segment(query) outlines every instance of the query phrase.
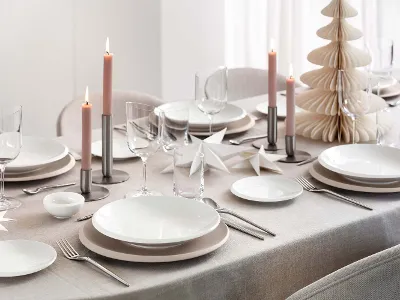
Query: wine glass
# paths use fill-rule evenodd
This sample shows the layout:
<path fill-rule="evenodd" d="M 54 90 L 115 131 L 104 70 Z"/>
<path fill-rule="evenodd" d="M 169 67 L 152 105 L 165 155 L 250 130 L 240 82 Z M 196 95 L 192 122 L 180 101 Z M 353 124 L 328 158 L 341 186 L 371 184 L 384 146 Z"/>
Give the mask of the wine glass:
<path fill-rule="evenodd" d="M 195 99 L 197 107 L 209 118 L 209 131 L 211 135 L 212 133 L 213 117 L 224 109 L 227 103 L 227 80 L 228 72 L 226 67 L 220 67 L 211 71 L 197 72 L 195 75 Z"/>
<path fill-rule="evenodd" d="M 154 112 L 155 107 L 154 106 L 133 102 L 126 102 L 126 113 L 127 143 L 130 150 L 133 154 L 141 158 L 143 165 L 143 183 L 141 189 L 135 191 L 127 194 L 125 197 L 152 196 L 162 195 L 160 192 L 149 190 L 146 185 L 147 179 L 147 164 L 149 157 L 156 153 L 160 146 L 158 130 L 158 119 Z"/>
<path fill-rule="evenodd" d="M 21 202 L 18 200 L 10 197 L 6 197 L 4 191 L 4 178 L 6 165 L 16 159 L 20 153 L 22 142 L 21 126 L 22 124 L 22 106 L 11 107 L 5 105 L 0 107 L 0 178 L 0 211 L 14 209 L 20 206 Z"/>
<path fill-rule="evenodd" d="M 339 102 L 339 106 L 342 112 L 346 115 L 351 118 L 352 122 L 352 143 L 355 144 L 356 142 L 356 120 L 360 117 L 364 115 L 369 111 L 370 107 L 370 92 L 368 92 L 367 97 L 364 97 L 363 94 L 357 93 L 353 93 L 344 91 L 343 86 L 343 77 L 344 71 L 339 69 L 338 73 L 337 84 L 337 90 Z"/>

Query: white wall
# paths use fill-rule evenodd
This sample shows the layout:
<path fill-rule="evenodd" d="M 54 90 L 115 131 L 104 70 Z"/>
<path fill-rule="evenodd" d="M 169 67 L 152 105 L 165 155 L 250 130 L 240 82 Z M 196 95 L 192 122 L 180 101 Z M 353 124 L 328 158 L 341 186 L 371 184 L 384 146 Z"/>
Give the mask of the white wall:
<path fill-rule="evenodd" d="M 23 104 L 23 133 L 55 137 L 57 116 L 65 104 L 83 93 L 85 86 L 89 85 L 91 91 L 102 90 L 102 61 L 106 37 L 110 36 L 110 49 L 115 54 L 114 65 L 114 89 L 140 90 L 161 97 L 160 26 L 160 5 L 159 0 L 0 0 L 0 104 Z M 81 120 L 78 114 L 77 121 Z"/>

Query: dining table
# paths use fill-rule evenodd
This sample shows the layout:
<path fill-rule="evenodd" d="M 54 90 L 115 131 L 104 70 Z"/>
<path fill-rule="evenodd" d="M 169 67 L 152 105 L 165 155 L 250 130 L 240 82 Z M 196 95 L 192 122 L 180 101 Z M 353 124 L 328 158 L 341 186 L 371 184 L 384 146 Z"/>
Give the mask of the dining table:
<path fill-rule="evenodd" d="M 95 299 L 124 300 L 137 299 L 144 300 L 161 299 L 165 300 L 186 299 L 233 299 L 249 300 L 284 299 L 298 290 L 332 272 L 360 259 L 400 243 L 400 194 L 373 194 L 335 190 L 373 208 L 369 211 L 324 194 L 305 192 L 299 198 L 277 203 L 259 203 L 247 201 L 234 196 L 230 191 L 231 185 L 239 179 L 256 175 L 253 169 L 231 169 L 230 173 L 212 169 L 205 173 L 205 196 L 214 199 L 223 207 L 229 208 L 276 232 L 276 237 L 265 235 L 264 242 L 234 230 L 230 230 L 229 239 L 221 248 L 205 256 L 184 261 L 164 263 L 138 263 L 113 260 L 98 255 L 86 249 L 80 242 L 78 236 L 79 229 L 88 221 L 76 222 L 77 218 L 94 212 L 106 204 L 124 197 L 128 192 L 141 186 L 142 166 L 139 157 L 128 160 L 114 162 L 114 167 L 130 173 L 130 179 L 123 183 L 107 186 L 111 194 L 102 200 L 85 203 L 78 216 L 64 220 L 56 219 L 46 212 L 42 204 L 43 198 L 52 191 L 26 196 L 21 188 L 32 188 L 42 185 L 79 181 L 80 165 L 79 161 L 69 173 L 48 180 L 19 183 L 6 183 L 6 193 L 21 200 L 23 204 L 17 209 L 7 212 L 6 216 L 15 220 L 3 224 L 9 231 L 0 231 L 0 240 L 25 239 L 40 241 L 51 245 L 57 250 L 58 258 L 49 268 L 37 273 L 20 277 L 0 279 L 0 299 L 11 300 L 33 299 L 38 300 L 56 299 L 61 300 Z M 162 170 L 172 162 L 172 157 L 159 150 L 148 162 L 148 186 L 158 190 L 165 195 L 172 195 L 172 174 L 161 174 Z M 79 253 L 92 257 L 130 283 L 130 287 L 126 287 L 88 265 L 66 259 L 57 246 L 56 241 L 61 238 L 68 239 Z M 259 118 L 252 129 L 236 137 L 248 136 L 265 133 L 267 129 L 266 118 L 254 109 L 261 101 L 265 101 L 264 97 L 254 97 L 233 102 Z M 316 157 L 324 150 L 339 143 L 328 143 L 297 137 L 297 149 L 306 151 Z M 277 162 L 286 177 L 304 176 L 319 187 L 327 187 L 312 179 L 308 172 L 310 164 L 299 166 Z M 76 151 L 80 151 L 80 133 L 75 136 L 63 136 L 56 139 Z M 278 146 L 284 141 L 284 123 L 279 121 Z M 101 169 L 101 159 L 93 158 L 92 170 Z M 93 129 L 93 141 L 101 139 L 101 129 Z M 123 133 L 114 130 L 114 137 L 124 137 Z M 264 170 L 261 175 L 281 176 Z M 223 143 L 227 143 L 232 136 L 227 136 Z"/>

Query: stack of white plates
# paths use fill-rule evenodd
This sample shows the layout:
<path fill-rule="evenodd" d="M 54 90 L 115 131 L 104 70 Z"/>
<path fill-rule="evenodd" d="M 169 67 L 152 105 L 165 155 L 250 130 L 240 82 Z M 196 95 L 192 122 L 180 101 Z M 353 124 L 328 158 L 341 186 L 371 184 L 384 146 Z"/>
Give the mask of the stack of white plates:
<path fill-rule="evenodd" d="M 219 214 L 211 207 L 206 204 L 177 197 L 154 196 L 123 199 L 112 202 L 99 209 L 94 215 L 91 222 L 86 223 L 80 230 L 79 237 L 82 243 L 90 250 L 103 256 L 119 260 L 139 262 L 168 262 L 188 259 L 200 256 L 211 252 L 223 245 L 228 238 L 229 232 L 225 224 L 220 221 Z"/>
<path fill-rule="evenodd" d="M 254 120 L 249 116 L 245 110 L 234 105 L 228 103 L 222 111 L 214 116 L 213 123 L 213 131 L 216 132 L 221 130 L 227 128 L 226 134 L 231 134 L 244 132 L 252 128 L 255 124 Z M 209 135 L 209 120 L 207 116 L 198 109 L 194 101 L 189 104 L 189 129 L 191 134 L 201 136 L 205 136 Z M 183 118 L 179 114 L 179 110 L 177 111 L 175 116 L 173 109 L 183 107 L 189 103 L 186 101 L 181 101 L 177 102 L 173 102 L 164 104 L 158 107 L 163 110 L 170 110 L 169 119 L 179 122 Z"/>
<path fill-rule="evenodd" d="M 5 181 L 15 182 L 36 180 L 54 177 L 65 173 L 73 168 L 75 164 L 74 158 L 68 154 L 68 148 L 62 144 L 54 140 L 45 138 L 28 136 L 24 136 L 22 139 L 22 147 L 19 156 L 13 161 L 9 163 L 6 167 Z"/>
<path fill-rule="evenodd" d="M 324 151 L 318 158 L 318 162 L 314 163 L 310 170 L 310 174 L 316 179 L 326 184 L 336 187 L 349 190 L 365 192 L 385 193 L 390 192 L 400 192 L 400 149 L 389 147 L 370 144 L 354 144 L 350 145 L 344 145 L 330 148 Z"/>

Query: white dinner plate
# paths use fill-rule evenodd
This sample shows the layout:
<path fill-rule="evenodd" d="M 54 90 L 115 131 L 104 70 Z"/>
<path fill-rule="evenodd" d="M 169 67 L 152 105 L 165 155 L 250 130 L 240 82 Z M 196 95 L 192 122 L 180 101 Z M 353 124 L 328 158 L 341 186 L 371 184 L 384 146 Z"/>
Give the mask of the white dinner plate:
<path fill-rule="evenodd" d="M 178 197 L 158 196 L 145 196 L 118 200 L 105 205 L 94 214 L 92 221 L 95 228 L 101 233 L 111 238 L 140 245 L 153 246 L 162 246 L 180 243 L 200 237 L 210 232 L 216 228 L 220 221 L 220 216 L 214 209 L 203 203 L 196 201 Z"/>
<path fill-rule="evenodd" d="M 278 91 L 277 98 L 277 114 L 278 118 L 286 118 L 286 96 L 282 96 Z M 268 101 L 266 102 L 260 103 L 256 106 L 256 110 L 261 113 L 267 115 L 268 113 Z M 296 106 L 295 108 L 295 112 L 297 113 L 303 111 L 302 109 Z M 264 96 L 268 99 L 267 95 Z"/>
<path fill-rule="evenodd" d="M 92 222 L 88 222 L 79 230 L 79 238 L 83 245 L 90 250 L 102 256 L 122 261 L 139 262 L 151 263 L 170 262 L 186 260 L 204 255 L 216 250 L 226 242 L 229 236 L 229 231 L 226 225 L 221 221 L 216 229 L 203 236 L 174 247 L 169 247 L 157 249 L 150 249 L 142 247 L 137 247 L 131 244 L 110 238 L 98 232 L 93 226 Z"/>
<path fill-rule="evenodd" d="M 224 109 L 219 113 L 215 115 L 214 114 L 213 125 L 218 126 L 224 126 L 229 123 L 242 119 L 247 116 L 245 110 L 234 105 L 228 103 Z M 209 120 L 207 116 L 197 108 L 194 100 L 189 103 L 189 123 L 191 127 L 209 127 Z M 172 102 L 164 104 L 158 107 L 159 109 L 164 110 L 169 110 L 168 117 L 172 120 L 178 122 L 182 121 L 182 116 L 179 115 L 179 111 L 178 109 L 176 115 L 174 115 L 173 107 L 179 108 L 187 105 L 187 101 L 180 101 L 178 102 Z M 157 111 L 154 112 L 157 114 Z"/>
<path fill-rule="evenodd" d="M 245 132 L 252 128 L 255 124 L 255 120 L 251 117 L 248 114 L 246 117 L 240 120 L 230 123 L 226 126 L 227 130 L 224 135 L 227 135 L 236 134 Z M 190 134 L 196 136 L 210 136 L 210 134 L 209 130 L 199 131 L 190 128 Z M 217 128 L 213 127 L 213 131 L 214 133 L 224 129 L 226 127 L 219 127 Z"/>
<path fill-rule="evenodd" d="M 330 148 L 322 152 L 319 157 L 318 160 L 321 165 L 329 170 L 345 176 L 358 180 L 372 179 L 378 181 L 387 181 L 400 180 L 400 149 L 390 147 L 371 144 L 353 144 L 351 145 L 343 145 Z"/>
<path fill-rule="evenodd" d="M 52 163 L 50 163 L 38 169 L 33 170 L 29 172 L 17 173 L 5 173 L 5 182 L 17 182 L 30 181 L 51 178 L 65 173 L 71 170 L 75 165 L 76 161 L 71 155 L 67 155 L 62 159 Z"/>
<path fill-rule="evenodd" d="M 295 180 L 281 176 L 254 176 L 241 179 L 232 184 L 231 191 L 234 195 L 247 200 L 261 202 L 278 202 L 292 199 L 297 197 L 302 194 L 303 188 Z"/>
<path fill-rule="evenodd" d="M 114 160 L 122 160 L 130 158 L 137 157 L 130 150 L 127 144 L 127 140 L 123 138 L 114 138 L 113 141 L 113 156 Z M 102 142 L 100 139 L 99 141 L 93 142 L 92 145 L 92 155 L 99 157 L 102 157 Z M 146 148 L 148 145 L 148 141 L 145 140 L 140 138 L 137 138 L 135 142 L 136 148 Z"/>
<path fill-rule="evenodd" d="M 44 165 L 61 159 L 68 154 L 68 148 L 64 145 L 54 140 L 46 138 L 29 136 L 24 136 L 22 139 L 22 146 L 21 151 L 18 157 L 13 161 L 7 164 L 7 173 L 16 172 L 24 172 L 36 169 Z"/>
<path fill-rule="evenodd" d="M 0 241 L 0 277 L 12 277 L 30 274 L 40 271 L 48 267 L 55 261 L 57 254 L 54 248 L 49 245 L 40 242 L 28 240 L 6 240 L 4 241 Z"/>

